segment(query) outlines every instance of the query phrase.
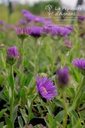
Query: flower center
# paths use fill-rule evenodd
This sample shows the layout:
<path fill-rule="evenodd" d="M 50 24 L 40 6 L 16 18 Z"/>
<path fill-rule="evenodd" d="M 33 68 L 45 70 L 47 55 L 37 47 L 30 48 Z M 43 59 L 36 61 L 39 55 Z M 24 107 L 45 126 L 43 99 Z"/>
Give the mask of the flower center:
<path fill-rule="evenodd" d="M 46 94 L 47 92 L 47 91 L 45 87 L 42 87 L 43 90 Z"/>

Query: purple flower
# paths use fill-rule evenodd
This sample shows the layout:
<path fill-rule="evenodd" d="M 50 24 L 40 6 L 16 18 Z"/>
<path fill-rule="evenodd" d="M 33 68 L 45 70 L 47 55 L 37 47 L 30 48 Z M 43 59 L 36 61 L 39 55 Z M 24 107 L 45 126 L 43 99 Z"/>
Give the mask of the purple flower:
<path fill-rule="evenodd" d="M 42 33 L 42 27 L 34 26 L 30 27 L 31 30 L 30 35 L 34 37 L 40 37 Z"/>
<path fill-rule="evenodd" d="M 26 10 L 22 10 L 22 12 L 24 15 L 24 16 L 27 20 L 28 21 L 33 21 L 37 22 L 44 23 L 44 21 L 45 21 L 43 17 L 38 16 L 34 15 L 30 12 Z"/>
<path fill-rule="evenodd" d="M 80 61 L 77 57 L 76 59 L 72 61 L 72 64 L 76 67 L 81 69 L 85 69 L 85 62 L 84 58 L 81 58 Z"/>
<path fill-rule="evenodd" d="M 20 19 L 19 22 L 19 24 L 24 25 L 28 24 L 27 23 L 27 21 L 25 20 Z"/>
<path fill-rule="evenodd" d="M 74 29 L 73 26 L 66 26 L 64 27 L 72 31 Z"/>
<path fill-rule="evenodd" d="M 65 46 L 69 47 L 70 49 L 72 46 L 72 42 L 65 42 Z"/>
<path fill-rule="evenodd" d="M 35 16 L 35 20 L 34 18 L 35 22 L 45 23 L 43 22 L 45 22 L 44 18 L 39 16 Z"/>
<path fill-rule="evenodd" d="M 51 25 L 47 25 L 47 30 L 49 30 L 49 33 L 53 36 L 58 36 L 58 35 L 66 37 L 67 36 L 71 33 L 71 30 L 64 27 L 53 25 L 55 24 L 49 24 Z M 43 29 L 44 32 L 48 34 L 48 31 L 45 31 L 45 29 Z M 45 28 L 46 28 L 46 27 L 45 26 Z"/>
<path fill-rule="evenodd" d="M 6 24 L 5 27 L 7 29 L 14 29 L 14 25 L 10 24 Z"/>
<path fill-rule="evenodd" d="M 30 12 L 27 10 L 23 9 L 22 12 L 27 21 L 34 21 L 35 16 Z"/>
<path fill-rule="evenodd" d="M 84 21 L 85 20 L 85 16 L 81 15 L 79 15 L 78 18 L 79 21 Z"/>
<path fill-rule="evenodd" d="M 29 13 L 30 14 L 27 13 L 25 14 L 24 15 L 24 16 L 28 22 L 33 21 L 35 20 L 35 16 L 34 15 Z"/>
<path fill-rule="evenodd" d="M 25 9 L 24 8 L 21 12 L 24 14 L 33 14 L 31 12 Z"/>
<path fill-rule="evenodd" d="M 20 56 L 20 54 L 18 52 L 18 48 L 15 46 L 12 47 L 7 50 L 7 54 L 6 61 L 8 64 L 13 65 Z"/>
<path fill-rule="evenodd" d="M 25 27 L 16 27 L 15 30 L 16 33 L 20 39 L 25 39 L 29 34 L 31 30 L 29 29 L 31 28 Z"/>
<path fill-rule="evenodd" d="M 52 80 L 46 77 L 47 76 L 43 77 L 37 76 L 36 80 L 37 90 L 39 94 L 40 94 L 42 98 L 44 98 L 48 100 L 52 100 L 54 96 L 56 96 L 57 95 L 56 90 L 56 86 L 52 84 L 54 83 L 51 81 Z"/>
<path fill-rule="evenodd" d="M 51 34 L 52 26 L 46 26 L 48 25 L 44 26 L 43 25 L 42 32 L 42 33 L 49 34 Z"/>
<path fill-rule="evenodd" d="M 59 32 L 58 34 L 58 26 L 54 25 L 55 26 L 52 26 L 51 30 L 51 34 L 52 36 L 56 36 L 60 34 Z"/>
<path fill-rule="evenodd" d="M 48 18 L 46 18 L 44 23 L 45 25 L 49 25 L 53 24 L 51 20 Z"/>
<path fill-rule="evenodd" d="M 26 11 L 28 10 L 24 9 L 20 11 L 24 14 L 28 12 Z"/>
<path fill-rule="evenodd" d="M 0 25 L 3 25 L 4 23 L 4 21 L 2 20 L 0 20 Z"/>
<path fill-rule="evenodd" d="M 66 36 L 70 34 L 71 32 L 72 31 L 68 29 L 63 27 L 57 27 L 57 34 L 62 36 Z"/>
<path fill-rule="evenodd" d="M 9 48 L 7 52 L 7 57 L 14 58 L 19 58 L 20 56 L 20 54 L 18 52 L 18 48 L 16 46 L 12 46 L 14 47 Z"/>
<path fill-rule="evenodd" d="M 43 31 L 42 29 L 43 33 L 48 34 L 50 34 L 52 36 L 56 36 L 57 34 L 57 27 L 53 24 L 48 24 L 50 25 L 43 26 Z"/>
<path fill-rule="evenodd" d="M 64 87 L 64 85 L 67 85 L 69 81 L 69 72 L 68 67 L 64 66 L 62 69 L 58 69 L 57 74 L 57 80 L 59 84 L 60 87 Z"/>

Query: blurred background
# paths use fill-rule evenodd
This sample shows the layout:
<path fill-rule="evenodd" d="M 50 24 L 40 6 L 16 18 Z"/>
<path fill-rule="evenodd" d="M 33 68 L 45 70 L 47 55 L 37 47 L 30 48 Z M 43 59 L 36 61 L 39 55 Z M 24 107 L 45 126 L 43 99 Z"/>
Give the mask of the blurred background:
<path fill-rule="evenodd" d="M 68 14 L 67 14 L 67 19 L 72 19 L 73 17 L 72 12 L 76 12 L 77 15 L 77 11 L 79 13 L 83 13 L 84 15 L 85 7 L 85 0 L 0 0 L 0 20 L 5 20 L 6 22 L 15 24 L 19 21 L 18 20 L 23 18 L 23 16 L 21 12 L 22 9 L 24 9 L 28 10 L 34 14 L 44 16 L 42 17 L 48 18 L 49 16 L 50 15 L 51 20 L 53 20 L 55 22 L 59 21 L 59 18 L 64 19 L 65 19 L 66 17 L 62 17 L 58 14 L 57 16 L 56 13 L 60 6 L 61 9 L 62 8 L 66 8 L 59 11 L 61 11 L 60 14 L 61 12 L 63 13 L 67 12 L 68 13 L 67 10 L 69 10 L 71 13 L 69 17 L 70 18 L 68 18 Z M 49 13 L 52 13 L 51 16 Z M 48 5 L 50 6 L 47 6 Z"/>

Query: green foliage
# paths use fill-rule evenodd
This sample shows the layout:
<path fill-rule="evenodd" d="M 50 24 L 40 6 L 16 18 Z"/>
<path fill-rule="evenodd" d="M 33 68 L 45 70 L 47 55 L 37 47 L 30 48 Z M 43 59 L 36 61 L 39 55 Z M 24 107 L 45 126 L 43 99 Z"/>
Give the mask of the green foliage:
<path fill-rule="evenodd" d="M 57 7 L 56 8 L 60 7 L 60 2 L 58 1 L 54 1 L 50 0 L 48 1 L 36 3 L 31 7 L 29 7 L 29 10 L 34 14 L 41 14 L 45 12 L 46 12 L 45 7 L 45 6 L 49 5 L 53 6 L 53 8 Z"/>

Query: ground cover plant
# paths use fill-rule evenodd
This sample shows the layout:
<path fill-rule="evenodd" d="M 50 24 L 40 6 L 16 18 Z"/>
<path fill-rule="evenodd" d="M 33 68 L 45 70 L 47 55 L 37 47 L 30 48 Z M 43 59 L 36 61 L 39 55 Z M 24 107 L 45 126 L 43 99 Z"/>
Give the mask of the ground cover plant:
<path fill-rule="evenodd" d="M 21 12 L 24 18 L 25 19 L 20 19 L 18 25 L 10 24 L 6 24 L 4 20 L 0 20 L 0 128 L 26 128 L 30 127 L 38 128 L 36 127 L 57 128 L 85 128 L 85 56 L 84 52 L 85 48 L 84 44 L 85 38 L 85 31 L 84 24 L 85 16 L 77 16 L 76 22 L 74 26 L 67 25 L 65 26 L 59 26 L 54 23 L 49 19 L 45 19 L 44 17 L 34 15 L 27 10 L 23 9 Z"/>

